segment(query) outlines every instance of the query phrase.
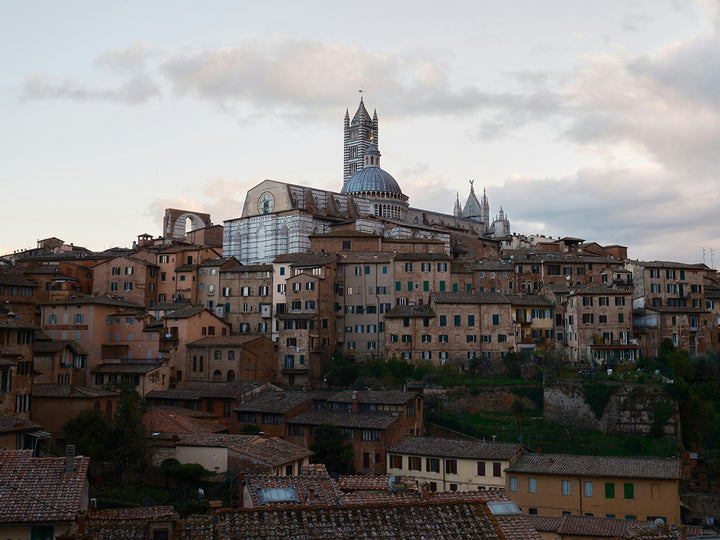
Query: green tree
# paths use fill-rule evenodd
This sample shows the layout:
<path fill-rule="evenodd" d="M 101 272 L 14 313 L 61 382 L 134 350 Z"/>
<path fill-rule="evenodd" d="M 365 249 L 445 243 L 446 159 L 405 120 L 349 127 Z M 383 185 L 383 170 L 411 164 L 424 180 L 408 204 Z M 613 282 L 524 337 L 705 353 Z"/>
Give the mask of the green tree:
<path fill-rule="evenodd" d="M 112 441 L 113 431 L 113 425 L 106 415 L 100 411 L 94 409 L 80 412 L 77 416 L 64 424 L 63 429 L 67 443 L 76 445 L 77 454 L 88 456 L 97 461 L 105 461 L 109 459 L 113 451 Z"/>
<path fill-rule="evenodd" d="M 346 443 L 345 433 L 337 427 L 329 424 L 325 424 L 316 427 L 314 431 L 314 441 L 309 449 L 315 453 L 311 458 L 311 462 L 316 463 L 324 463 L 329 472 L 334 472 L 340 474 L 352 474 L 355 472 L 354 467 L 354 452 L 352 446 Z"/>
<path fill-rule="evenodd" d="M 125 466 L 131 467 L 142 473 L 151 465 L 152 453 L 152 448 L 146 436 L 143 421 L 143 416 L 146 411 L 145 403 L 133 385 L 123 383 L 117 386 L 120 392 L 112 437 L 113 445 L 113 461 Z"/>
<path fill-rule="evenodd" d="M 260 429 L 257 425 L 253 424 L 246 424 L 240 429 L 239 433 L 243 435 L 256 435 L 261 433 Z"/>

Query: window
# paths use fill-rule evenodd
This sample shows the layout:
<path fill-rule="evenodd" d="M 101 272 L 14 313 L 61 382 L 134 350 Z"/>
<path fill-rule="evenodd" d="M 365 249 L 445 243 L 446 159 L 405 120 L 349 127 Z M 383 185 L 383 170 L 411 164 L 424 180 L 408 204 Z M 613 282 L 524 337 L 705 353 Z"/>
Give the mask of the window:
<path fill-rule="evenodd" d="M 459 315 L 454 315 L 453 319 L 454 321 L 454 326 L 461 326 L 461 316 Z"/>
<path fill-rule="evenodd" d="M 426 458 L 426 471 L 428 472 L 432 472 L 439 473 L 440 471 L 440 462 L 438 458 Z"/>
<path fill-rule="evenodd" d="M 562 480 L 562 495 L 566 495 L 566 496 L 571 494 L 571 485 L 569 480 Z"/>
<path fill-rule="evenodd" d="M 83 314 L 77 313 L 79 314 L 75 314 L 73 319 L 74 321 L 74 323 L 82 323 L 83 321 Z"/>
<path fill-rule="evenodd" d="M 499 314 L 493 314 L 492 317 L 492 325 L 496 326 L 499 325 Z"/>
<path fill-rule="evenodd" d="M 474 315 L 468 315 L 468 319 L 467 317 L 468 322 L 467 323 L 469 327 L 471 327 L 475 326 L 475 319 Z"/>
<path fill-rule="evenodd" d="M 133 283 L 131 282 L 124 282 L 124 290 L 128 291 L 133 289 Z"/>
<path fill-rule="evenodd" d="M 536 493 L 537 491 L 537 485 L 536 478 L 529 478 L 528 481 L 528 491 L 531 493 Z"/>
<path fill-rule="evenodd" d="M 486 465 L 484 461 L 478 461 L 477 464 L 477 475 L 480 476 L 485 476 L 486 472 Z"/>
<path fill-rule="evenodd" d="M 421 457 L 417 456 L 410 456 L 409 459 L 409 470 L 420 471 L 421 471 L 421 461 L 422 461 Z"/>
<path fill-rule="evenodd" d="M 618 321 L 619 323 L 623 323 L 624 321 L 624 314 L 622 313 L 618 313 Z"/>
<path fill-rule="evenodd" d="M 372 429 L 362 429 L 362 441 L 380 441 L 380 430 Z"/>
<path fill-rule="evenodd" d="M 624 483 L 624 499 L 634 499 L 634 484 L 632 483 Z"/>
<path fill-rule="evenodd" d="M 403 457 L 399 455 L 391 455 L 390 458 L 390 468 L 397 469 L 402 469 L 403 467 Z"/>
<path fill-rule="evenodd" d="M 477 342 L 477 336 L 473 334 L 469 335 L 466 335 L 466 342 L 469 343 L 473 343 Z"/>
<path fill-rule="evenodd" d="M 424 272 L 430 272 L 431 270 L 431 263 L 421 263 L 421 271 Z"/>
<path fill-rule="evenodd" d="M 496 477 L 501 477 L 501 463 L 499 462 L 494 462 L 493 465 L 493 476 Z"/>
<path fill-rule="evenodd" d="M 444 334 L 440 334 L 438 337 L 438 342 L 441 343 L 448 343 L 448 335 Z"/>
<path fill-rule="evenodd" d="M 448 474 L 457 474 L 457 460 L 453 459 L 446 459 L 445 462 L 445 473 Z"/>
<path fill-rule="evenodd" d="M 605 483 L 605 498 L 608 499 L 614 499 L 615 497 L 615 484 L 613 483 L 607 482 L 609 483 Z"/>
<path fill-rule="evenodd" d="M 411 272 L 412 270 L 412 263 L 410 262 L 406 262 L 405 265 L 405 271 L 407 272 Z"/>
<path fill-rule="evenodd" d="M 447 319 L 446 315 L 440 315 L 439 318 L 439 326 L 443 327 L 446 326 L 447 326 Z"/>
<path fill-rule="evenodd" d="M 593 495 L 593 485 L 591 481 L 585 481 L 584 484 L 584 495 L 587 497 L 592 497 Z"/>
<path fill-rule="evenodd" d="M 517 477 L 510 477 L 509 480 L 509 487 L 510 491 L 515 492 L 517 491 Z"/>
<path fill-rule="evenodd" d="M 437 268 L 439 272 L 446 272 L 447 270 L 447 263 L 442 262 L 444 263 L 439 263 L 437 264 Z"/>

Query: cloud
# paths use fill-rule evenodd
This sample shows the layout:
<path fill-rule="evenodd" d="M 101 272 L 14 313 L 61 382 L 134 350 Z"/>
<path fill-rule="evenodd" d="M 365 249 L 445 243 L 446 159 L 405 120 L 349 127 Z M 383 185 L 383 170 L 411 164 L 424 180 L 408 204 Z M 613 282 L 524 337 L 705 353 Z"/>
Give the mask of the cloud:
<path fill-rule="evenodd" d="M 69 78 L 61 80 L 53 78 L 45 74 L 27 75 L 21 87 L 20 97 L 22 101 L 66 99 L 78 102 L 104 102 L 134 105 L 141 105 L 161 95 L 160 86 L 150 75 L 146 67 L 146 61 L 157 53 L 147 44 L 134 44 L 127 48 L 106 51 L 95 59 L 95 66 L 107 68 L 126 76 L 126 80 L 113 87 L 92 87 Z"/>
<path fill-rule="evenodd" d="M 682 176 L 653 169 L 597 169 L 580 170 L 574 175 L 562 178 L 523 178 L 509 179 L 499 188 L 495 188 L 488 194 L 492 209 L 502 203 L 511 221 L 512 229 L 530 234 L 535 233 L 576 236 L 603 244 L 620 244 L 629 246 L 630 257 L 696 261 L 700 247 L 712 245 L 716 240 L 717 209 L 720 204 L 720 193 L 714 180 L 700 181 L 689 189 Z"/>
<path fill-rule="evenodd" d="M 105 67 L 118 72 L 125 73 L 145 73 L 148 60 L 157 57 L 159 53 L 152 44 L 144 43 L 135 43 L 125 48 L 108 50 L 97 57 L 94 62 L 96 66 Z"/>
<path fill-rule="evenodd" d="M 115 88 L 90 88 L 70 79 L 58 82 L 45 75 L 38 74 L 26 77 L 21 89 L 21 101 L 64 99 L 81 102 L 111 102 L 134 105 L 144 104 L 151 99 L 160 95 L 160 89 L 154 81 L 145 76 L 137 76 L 131 78 Z"/>

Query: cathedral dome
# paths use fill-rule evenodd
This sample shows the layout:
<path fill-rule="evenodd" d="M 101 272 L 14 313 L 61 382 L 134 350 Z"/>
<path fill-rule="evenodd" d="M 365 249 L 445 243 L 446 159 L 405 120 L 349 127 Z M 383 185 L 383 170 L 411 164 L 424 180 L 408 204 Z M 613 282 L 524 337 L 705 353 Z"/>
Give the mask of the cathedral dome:
<path fill-rule="evenodd" d="M 341 191 L 342 194 L 357 194 L 373 192 L 378 193 L 385 193 L 402 196 L 402 192 L 396 180 L 389 173 L 378 167 L 370 166 L 362 169 L 353 174 L 344 185 Z"/>

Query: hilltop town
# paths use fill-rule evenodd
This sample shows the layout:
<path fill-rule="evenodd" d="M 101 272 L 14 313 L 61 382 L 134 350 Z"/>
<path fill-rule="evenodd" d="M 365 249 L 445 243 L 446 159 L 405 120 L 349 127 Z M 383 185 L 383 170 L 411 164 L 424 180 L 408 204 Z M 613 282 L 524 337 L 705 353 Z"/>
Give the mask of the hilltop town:
<path fill-rule="evenodd" d="M 720 372 L 720 275 L 707 264 L 634 259 L 628 246 L 599 244 L 590 239 L 515 233 L 502 205 L 491 218 L 489 197 L 470 181 L 467 195 L 446 213 L 412 207 L 398 180 L 380 166 L 380 121 L 362 102 L 344 117 L 343 179 L 336 192 L 266 179 L 248 191 L 239 216 L 214 225 L 211 214 L 167 208 L 160 234 L 139 233 L 128 245 L 99 252 L 53 237 L 38 241 L 36 248 L 0 256 L 0 538 L 146 539 L 404 537 L 529 539 L 550 538 L 692 538 L 710 532 L 720 486 L 712 475 L 720 470 L 719 403 L 714 391 Z"/>

